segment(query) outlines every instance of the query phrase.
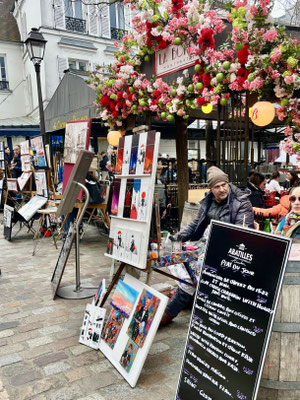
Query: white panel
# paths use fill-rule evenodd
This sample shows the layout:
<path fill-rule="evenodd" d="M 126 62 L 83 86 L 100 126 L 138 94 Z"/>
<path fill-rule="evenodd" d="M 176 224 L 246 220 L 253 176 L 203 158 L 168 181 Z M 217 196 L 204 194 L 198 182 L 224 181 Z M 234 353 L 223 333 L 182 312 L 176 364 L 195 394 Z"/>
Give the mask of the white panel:
<path fill-rule="evenodd" d="M 109 9 L 108 5 L 101 5 L 100 12 L 100 27 L 101 31 L 100 32 L 102 37 L 111 38 L 110 29 Z"/>
<path fill-rule="evenodd" d="M 64 5 L 63 0 L 54 0 L 54 24 L 55 28 L 65 28 L 64 11 Z"/>
<path fill-rule="evenodd" d="M 89 34 L 95 36 L 99 36 L 99 16 L 98 9 L 97 5 L 90 5 L 88 6 L 89 20 Z"/>
<path fill-rule="evenodd" d="M 64 69 L 65 71 L 68 67 L 67 59 L 65 58 L 58 57 L 57 59 L 58 65 L 58 70 L 59 80 L 61 80 L 63 78 L 64 74 Z"/>

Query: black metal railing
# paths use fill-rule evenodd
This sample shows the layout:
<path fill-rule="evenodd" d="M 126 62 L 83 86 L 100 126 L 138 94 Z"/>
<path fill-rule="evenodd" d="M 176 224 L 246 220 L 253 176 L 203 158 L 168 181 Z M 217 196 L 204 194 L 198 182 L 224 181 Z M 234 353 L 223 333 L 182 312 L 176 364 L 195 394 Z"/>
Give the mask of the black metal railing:
<path fill-rule="evenodd" d="M 111 39 L 120 40 L 124 37 L 123 36 L 127 34 L 129 32 L 125 30 L 112 27 L 111 28 Z"/>
<path fill-rule="evenodd" d="M 86 21 L 78 18 L 66 17 L 65 16 L 66 25 L 66 29 L 72 31 L 81 32 L 85 33 L 86 31 Z"/>
<path fill-rule="evenodd" d="M 9 90 L 9 83 L 8 81 L 0 80 L 0 90 Z"/>

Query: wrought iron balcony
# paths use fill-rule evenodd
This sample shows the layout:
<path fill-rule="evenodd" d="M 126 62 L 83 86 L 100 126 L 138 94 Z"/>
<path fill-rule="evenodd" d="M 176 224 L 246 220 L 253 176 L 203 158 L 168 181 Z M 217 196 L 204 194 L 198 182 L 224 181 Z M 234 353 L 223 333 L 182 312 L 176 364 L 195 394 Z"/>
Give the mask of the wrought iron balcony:
<path fill-rule="evenodd" d="M 72 31 L 85 33 L 86 31 L 86 21 L 81 19 L 70 17 L 65 17 L 66 25 L 66 29 Z"/>
<path fill-rule="evenodd" d="M 111 39 L 120 40 L 124 37 L 123 36 L 127 34 L 129 32 L 125 30 L 112 27 L 111 28 Z"/>
<path fill-rule="evenodd" d="M 0 80 L 0 90 L 9 90 L 9 83 L 8 81 Z"/>

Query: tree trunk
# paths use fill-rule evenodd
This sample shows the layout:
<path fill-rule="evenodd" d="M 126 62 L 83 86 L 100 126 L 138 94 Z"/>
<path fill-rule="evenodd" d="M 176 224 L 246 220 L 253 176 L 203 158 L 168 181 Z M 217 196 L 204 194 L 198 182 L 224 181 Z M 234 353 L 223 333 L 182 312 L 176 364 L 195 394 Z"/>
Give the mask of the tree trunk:
<path fill-rule="evenodd" d="M 176 135 L 176 143 L 177 165 L 177 171 L 178 193 L 178 200 L 179 222 L 181 222 L 182 215 L 185 202 L 188 198 L 189 179 L 188 166 L 187 131 L 187 121 L 180 117 L 176 117 L 175 123 Z"/>

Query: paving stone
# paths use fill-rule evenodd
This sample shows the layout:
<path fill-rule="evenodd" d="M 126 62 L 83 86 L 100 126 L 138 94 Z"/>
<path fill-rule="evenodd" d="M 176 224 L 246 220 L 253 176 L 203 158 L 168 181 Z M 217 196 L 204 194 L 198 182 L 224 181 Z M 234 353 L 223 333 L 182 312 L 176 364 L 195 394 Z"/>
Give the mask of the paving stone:
<path fill-rule="evenodd" d="M 30 370 L 22 374 L 16 375 L 11 378 L 11 384 L 14 386 L 20 386 L 38 379 L 42 377 L 42 374 L 38 371 L 32 370 Z"/>
<path fill-rule="evenodd" d="M 17 327 L 20 323 L 19 321 L 9 321 L 11 322 L 0 323 L 0 331 L 6 330 L 8 329 Z"/>
<path fill-rule="evenodd" d="M 44 336 L 45 335 L 51 335 L 51 334 L 63 331 L 63 328 L 61 326 L 57 325 L 52 325 L 54 326 L 45 327 L 38 330 L 40 335 Z"/>
<path fill-rule="evenodd" d="M 111 385 L 117 382 L 116 377 L 110 372 L 104 372 L 104 373 L 97 375 L 89 376 L 78 381 L 78 384 L 84 388 L 89 388 L 90 391 L 94 391 L 100 388 L 106 387 Z"/>
<path fill-rule="evenodd" d="M 91 353 L 86 353 L 79 356 L 75 357 L 73 361 L 74 365 L 79 366 L 87 365 L 99 359 L 96 352 L 89 352 Z"/>
<path fill-rule="evenodd" d="M 90 352 L 95 350 L 87 346 L 80 344 L 78 345 L 73 347 L 69 349 L 73 355 L 77 356 L 78 355 Z"/>
<path fill-rule="evenodd" d="M 1 349 L 1 355 L 3 355 L 17 353 L 18 353 L 25 349 L 24 348 L 25 346 L 21 343 L 16 343 L 18 344 L 13 344 L 9 346 L 6 346 Z"/>
<path fill-rule="evenodd" d="M 40 308 L 33 310 L 32 309 L 32 313 L 37 315 L 42 314 L 47 314 L 53 312 L 55 310 L 54 307 L 43 307 L 45 308 Z"/>
<path fill-rule="evenodd" d="M 15 334 L 13 330 L 2 330 L 4 331 L 0 331 L 0 338 L 4 338 L 12 336 Z"/>
<path fill-rule="evenodd" d="M 61 361 L 59 362 L 53 363 L 48 365 L 43 368 L 44 371 L 46 376 L 48 376 L 56 374 L 67 370 L 71 368 L 71 367 L 67 362 Z"/>
<path fill-rule="evenodd" d="M 56 350 L 62 350 L 73 346 L 78 343 L 78 337 L 76 338 L 73 337 L 69 338 L 57 341 L 54 343 L 53 344 L 53 348 Z"/>
<path fill-rule="evenodd" d="M 73 400 L 77 398 L 83 394 L 80 388 L 77 384 L 73 384 L 73 385 L 65 387 L 63 387 L 57 390 L 53 391 L 48 396 L 49 400 Z"/>
<path fill-rule="evenodd" d="M 158 343 L 154 343 L 151 347 L 149 353 L 149 355 L 154 355 L 159 354 L 166 351 L 170 348 L 169 345 L 168 345 L 164 343 L 160 342 Z"/>
<path fill-rule="evenodd" d="M 34 362 L 38 367 L 43 367 L 49 364 L 57 362 L 68 358 L 68 356 L 63 352 L 59 352 L 61 353 L 56 353 L 48 354 L 45 356 L 35 359 Z"/>
<path fill-rule="evenodd" d="M 91 375 L 91 370 L 89 366 L 85 366 L 87 367 L 81 367 L 77 368 L 64 372 L 65 376 L 67 377 L 68 381 L 73 382 L 79 380 L 83 378 Z"/>
<path fill-rule="evenodd" d="M 22 358 L 17 354 L 10 354 L 0 357 L 0 367 L 4 367 L 2 366 L 13 364 L 22 361 Z"/>
<path fill-rule="evenodd" d="M 106 400 L 102 395 L 96 393 L 83 397 L 81 397 L 77 400 Z"/>
<path fill-rule="evenodd" d="M 16 332 L 21 333 L 30 331 L 35 330 L 41 327 L 41 324 L 37 322 L 36 323 L 28 324 L 20 326 L 17 328 Z"/>
<path fill-rule="evenodd" d="M 21 352 L 20 354 L 24 359 L 29 360 L 36 358 L 42 356 L 40 355 L 48 354 L 51 352 L 51 348 L 48 346 L 40 346 Z"/>
<path fill-rule="evenodd" d="M 48 344 L 53 342 L 53 339 L 50 337 L 40 337 L 35 339 L 29 340 L 27 342 L 30 348 L 36 347 Z"/>
<path fill-rule="evenodd" d="M 5 339 L 0 339 L 0 347 L 6 346 L 7 344 L 7 340 Z"/>

